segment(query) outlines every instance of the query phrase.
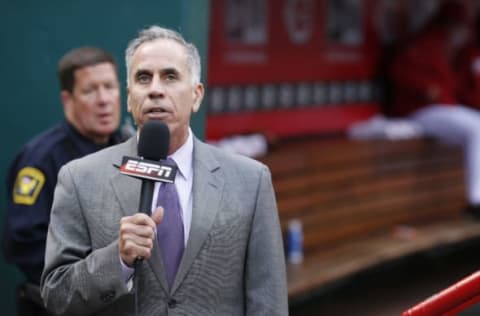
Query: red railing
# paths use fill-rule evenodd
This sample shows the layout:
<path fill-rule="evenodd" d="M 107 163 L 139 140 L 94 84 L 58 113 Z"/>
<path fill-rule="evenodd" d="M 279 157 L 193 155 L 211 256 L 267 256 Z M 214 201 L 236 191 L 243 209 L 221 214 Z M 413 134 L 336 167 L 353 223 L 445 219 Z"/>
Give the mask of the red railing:
<path fill-rule="evenodd" d="M 480 302 L 480 271 L 478 271 L 456 283 L 451 286 L 409 309 L 402 314 L 404 316 L 453 316 L 473 305 Z"/>

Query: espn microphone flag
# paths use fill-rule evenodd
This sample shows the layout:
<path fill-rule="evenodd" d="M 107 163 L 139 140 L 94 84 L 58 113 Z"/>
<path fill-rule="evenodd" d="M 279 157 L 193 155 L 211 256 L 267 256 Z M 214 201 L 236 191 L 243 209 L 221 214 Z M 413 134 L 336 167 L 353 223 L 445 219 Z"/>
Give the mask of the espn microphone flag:
<path fill-rule="evenodd" d="M 176 166 L 165 163 L 165 161 L 157 161 L 145 159 L 134 157 L 124 156 L 122 159 L 122 164 L 120 167 L 120 172 L 123 174 L 135 177 L 142 179 L 147 179 L 155 181 L 174 183 L 175 177 L 177 170 Z"/>

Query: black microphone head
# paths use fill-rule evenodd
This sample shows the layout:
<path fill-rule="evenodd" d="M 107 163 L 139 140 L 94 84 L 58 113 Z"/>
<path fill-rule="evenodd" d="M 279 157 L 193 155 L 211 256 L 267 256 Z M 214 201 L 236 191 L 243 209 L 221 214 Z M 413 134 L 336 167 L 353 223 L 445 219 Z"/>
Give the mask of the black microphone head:
<path fill-rule="evenodd" d="M 166 159 L 168 152 L 170 136 L 169 130 L 167 125 L 160 121 L 155 120 L 151 120 L 146 122 L 143 126 L 141 130 L 138 143 L 138 147 L 137 151 L 139 156 L 145 159 L 154 160 Z"/>

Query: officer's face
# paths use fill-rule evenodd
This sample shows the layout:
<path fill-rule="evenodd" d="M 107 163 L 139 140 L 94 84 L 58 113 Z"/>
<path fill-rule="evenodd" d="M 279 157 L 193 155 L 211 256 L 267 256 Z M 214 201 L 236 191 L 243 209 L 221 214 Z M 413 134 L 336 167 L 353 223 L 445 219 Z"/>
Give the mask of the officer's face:
<path fill-rule="evenodd" d="M 139 129 L 147 120 L 160 120 L 168 125 L 171 137 L 170 142 L 170 154 L 183 144 L 188 135 L 188 130 L 191 113 L 198 111 L 203 94 L 203 86 L 199 84 L 193 85 L 187 62 L 187 55 L 184 47 L 175 41 L 167 39 L 158 39 L 143 44 L 139 47 L 132 57 L 129 74 L 128 99 L 128 110 L 133 116 Z"/>
<path fill-rule="evenodd" d="M 118 78 L 114 67 L 111 63 L 106 62 L 77 69 L 74 74 L 75 78 L 73 92 L 62 91 L 62 99 L 65 107 L 65 111 L 67 118 L 76 128 L 81 134 L 91 139 L 97 143 L 104 143 L 108 141 L 110 135 L 118 128 L 120 119 L 120 92 Z"/>

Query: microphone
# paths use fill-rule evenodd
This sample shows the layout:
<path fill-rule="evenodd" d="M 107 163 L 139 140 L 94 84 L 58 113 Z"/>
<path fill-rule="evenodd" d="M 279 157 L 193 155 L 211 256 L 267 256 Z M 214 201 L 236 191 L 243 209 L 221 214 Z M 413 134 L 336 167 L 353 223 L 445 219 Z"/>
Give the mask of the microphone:
<path fill-rule="evenodd" d="M 134 157 L 124 156 L 120 168 L 121 173 L 138 178 L 142 180 L 139 204 L 139 212 L 149 215 L 152 204 L 155 181 L 174 182 L 176 171 L 176 166 L 171 166 L 160 160 L 164 160 L 167 158 L 170 139 L 170 134 L 167 125 L 160 121 L 151 120 L 145 123 L 141 130 L 138 142 L 137 153 L 140 158 Z M 134 272 L 135 311 L 135 315 L 138 315 L 138 279 L 136 275 L 143 260 L 142 256 L 134 260 Z"/>
<path fill-rule="evenodd" d="M 149 215 L 153 196 L 155 181 L 168 182 L 174 183 L 177 167 L 165 163 L 168 152 L 170 136 L 168 127 L 163 122 L 157 121 L 147 121 L 143 126 L 139 138 L 137 152 L 139 157 L 123 156 L 122 163 L 119 169 L 122 174 L 138 178 L 142 180 L 141 191 L 138 211 Z"/>
<path fill-rule="evenodd" d="M 166 159 L 168 152 L 170 136 L 169 129 L 162 121 L 147 121 L 143 126 L 139 138 L 137 152 L 141 159 L 130 157 L 124 157 L 122 163 L 121 172 L 142 179 L 141 191 L 139 203 L 139 212 L 149 214 L 153 197 L 155 174 L 160 175 L 163 171 L 162 165 L 159 160 Z M 173 175 L 173 180 L 175 176 L 175 172 L 170 172 L 170 176 Z M 170 167 L 170 170 L 174 169 Z"/>
<path fill-rule="evenodd" d="M 147 121 L 143 126 L 140 134 L 137 151 L 139 156 L 147 159 L 157 161 L 161 159 L 166 159 L 168 153 L 169 141 L 170 137 L 168 127 L 163 123 L 159 121 Z M 139 211 L 148 214 L 150 213 L 151 205 L 153 197 L 154 185 L 154 181 L 147 179 L 143 179 L 142 182 L 139 206 Z"/>

